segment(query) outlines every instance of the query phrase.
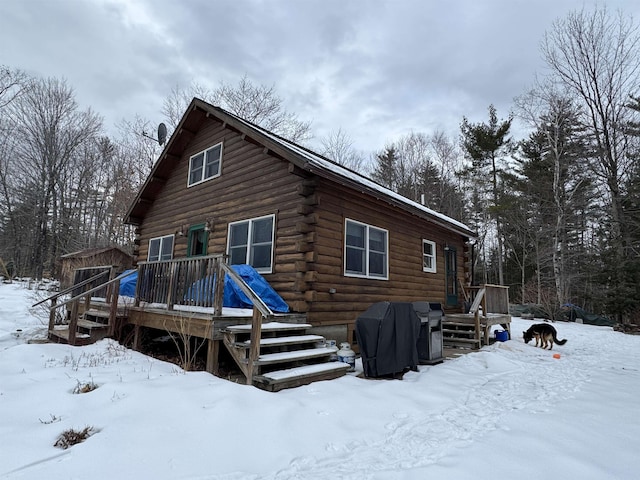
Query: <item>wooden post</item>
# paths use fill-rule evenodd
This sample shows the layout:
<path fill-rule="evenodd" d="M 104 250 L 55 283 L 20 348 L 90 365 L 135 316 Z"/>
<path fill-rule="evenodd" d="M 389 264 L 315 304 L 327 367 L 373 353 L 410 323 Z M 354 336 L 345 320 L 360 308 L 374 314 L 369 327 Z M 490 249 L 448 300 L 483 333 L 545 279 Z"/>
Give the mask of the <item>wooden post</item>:
<path fill-rule="evenodd" d="M 133 349 L 137 351 L 141 350 L 140 349 L 140 326 L 135 324 L 134 328 Z"/>
<path fill-rule="evenodd" d="M 113 338 L 116 332 L 116 325 L 118 305 L 119 295 L 111 295 L 111 300 L 109 312 L 109 316 L 108 325 L 109 323 L 108 336 Z M 113 291 L 119 292 L 120 280 L 116 280 L 113 285 Z"/>
<path fill-rule="evenodd" d="M 79 300 L 75 300 L 72 304 L 71 315 L 69 324 L 68 339 L 68 343 L 71 345 L 75 345 L 78 316 L 79 304 Z"/>
<path fill-rule="evenodd" d="M 171 311 L 173 310 L 175 298 L 174 286 L 177 267 L 178 264 L 175 262 L 171 264 L 171 269 L 168 288 L 166 303 L 167 303 L 167 309 Z"/>
<path fill-rule="evenodd" d="M 53 297 L 51 300 L 51 303 L 49 317 L 49 321 L 48 330 L 49 332 L 54 330 L 55 323 L 56 307 L 57 301 L 57 297 Z"/>
<path fill-rule="evenodd" d="M 219 348 L 220 341 L 218 340 L 208 339 L 208 344 L 206 366 L 206 371 L 210 373 L 215 375 L 219 375 Z"/>
<path fill-rule="evenodd" d="M 214 267 L 216 280 L 214 292 L 214 300 L 213 304 L 215 316 L 221 316 L 223 306 L 224 284 L 225 272 L 222 267 L 222 263 L 225 259 L 221 257 L 222 258 L 216 258 L 214 262 Z"/>
<path fill-rule="evenodd" d="M 253 311 L 252 325 L 250 337 L 249 357 L 248 360 L 246 385 L 252 385 L 253 377 L 256 372 L 257 366 L 254 362 L 259 358 L 260 348 L 261 333 L 262 315 L 258 308 L 254 306 Z"/>

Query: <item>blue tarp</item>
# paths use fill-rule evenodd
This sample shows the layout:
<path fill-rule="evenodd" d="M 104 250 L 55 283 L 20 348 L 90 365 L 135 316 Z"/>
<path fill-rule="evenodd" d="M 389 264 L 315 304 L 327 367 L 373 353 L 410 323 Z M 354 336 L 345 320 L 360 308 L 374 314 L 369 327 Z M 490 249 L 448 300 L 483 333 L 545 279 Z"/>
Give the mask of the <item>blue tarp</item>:
<path fill-rule="evenodd" d="M 122 296 L 135 297 L 135 292 L 138 275 L 137 272 L 121 280 L 120 283 L 119 294 Z M 134 270 L 127 270 L 121 275 L 127 274 Z"/>
<path fill-rule="evenodd" d="M 286 313 L 290 311 L 286 303 L 269 284 L 253 267 L 243 264 L 231 266 L 273 312 Z M 253 308 L 253 305 L 249 299 L 228 275 L 225 275 L 224 283 L 223 306 L 234 308 Z M 213 303 L 213 287 L 215 283 L 215 278 L 207 277 L 192 284 L 183 297 L 188 300 L 197 300 L 202 302 Z M 120 287 L 120 295 L 134 297 L 138 273 L 136 273 L 122 280 Z"/>

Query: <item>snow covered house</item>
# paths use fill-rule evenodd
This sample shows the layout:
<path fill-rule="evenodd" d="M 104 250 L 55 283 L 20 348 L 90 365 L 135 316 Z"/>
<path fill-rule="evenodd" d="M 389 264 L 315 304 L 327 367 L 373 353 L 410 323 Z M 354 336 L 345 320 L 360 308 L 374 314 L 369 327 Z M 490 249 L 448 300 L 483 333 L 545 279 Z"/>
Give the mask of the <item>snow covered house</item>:
<path fill-rule="evenodd" d="M 128 212 L 125 221 L 137 227 L 137 260 L 151 262 L 214 254 L 228 254 L 228 264 L 251 264 L 289 305 L 291 312 L 304 314 L 307 322 L 330 333 L 331 337 L 354 342 L 353 328 L 357 316 L 375 302 L 424 300 L 441 303 L 446 311 L 461 311 L 460 284 L 469 280 L 468 242 L 475 234 L 464 224 L 399 195 L 350 170 L 204 101 L 194 98 Z"/>
<path fill-rule="evenodd" d="M 325 347 L 325 338 L 356 343 L 355 320 L 375 302 L 439 302 L 445 312 L 462 312 L 463 294 L 460 287 L 470 279 L 469 247 L 474 234 L 466 225 L 399 195 L 334 162 L 206 102 L 194 98 L 126 214 L 125 222 L 136 226 L 135 255 L 136 265 L 135 302 L 123 311 L 115 305 L 121 277 L 88 278 L 83 287 L 74 285 L 69 327 L 57 326 L 50 317 L 50 338 L 71 343 L 107 335 L 123 338 L 122 331 L 133 332 L 133 347 L 138 348 L 145 331 L 174 332 L 186 342 L 194 337 L 206 340 L 206 370 L 217 374 L 230 355 L 249 383 L 272 391 L 345 374 L 346 363 L 328 361 L 335 350 Z M 226 309 L 228 278 L 246 297 L 244 308 Z M 108 305 L 101 310 L 89 297 L 105 286 Z M 250 269 L 265 283 L 255 288 L 242 273 Z M 266 297 L 270 291 L 281 301 L 279 305 L 267 304 Z M 104 286 L 93 287 L 89 280 L 105 282 Z"/>

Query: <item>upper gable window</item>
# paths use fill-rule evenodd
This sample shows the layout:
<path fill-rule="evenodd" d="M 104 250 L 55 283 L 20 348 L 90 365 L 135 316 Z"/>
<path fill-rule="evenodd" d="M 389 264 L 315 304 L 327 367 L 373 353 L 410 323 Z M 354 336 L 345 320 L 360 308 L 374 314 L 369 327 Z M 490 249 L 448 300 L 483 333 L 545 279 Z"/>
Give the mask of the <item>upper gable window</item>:
<path fill-rule="evenodd" d="M 423 239 L 423 272 L 436 273 L 436 246 L 435 242 L 428 240 Z"/>
<path fill-rule="evenodd" d="M 347 219 L 345 220 L 345 265 L 344 272 L 345 276 L 350 276 L 381 279 L 388 279 L 388 231 L 362 223 Z"/>
<path fill-rule="evenodd" d="M 218 143 L 218 144 L 190 157 L 188 186 L 192 186 L 203 182 L 212 178 L 219 177 L 221 169 L 222 143 Z"/>

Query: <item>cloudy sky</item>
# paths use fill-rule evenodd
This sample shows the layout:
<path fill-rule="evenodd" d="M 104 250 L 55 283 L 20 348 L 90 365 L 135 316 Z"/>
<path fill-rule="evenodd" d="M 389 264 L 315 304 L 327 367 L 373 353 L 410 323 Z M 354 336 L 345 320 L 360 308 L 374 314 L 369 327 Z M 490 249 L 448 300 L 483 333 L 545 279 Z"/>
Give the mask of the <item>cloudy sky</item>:
<path fill-rule="evenodd" d="M 186 87 L 194 81 L 213 88 L 221 82 L 235 83 L 245 74 L 254 84 L 274 85 L 288 110 L 311 122 L 316 141 L 341 127 L 353 139 L 355 148 L 369 152 L 383 148 L 386 143 L 412 131 L 429 133 L 439 129 L 457 136 L 463 115 L 473 122 L 486 120 L 488 104 L 495 104 L 500 118 L 505 118 L 512 107 L 514 97 L 524 92 L 544 69 L 538 48 L 546 30 L 570 11 L 595 6 L 591 0 L 113 0 L 0 0 L 0 64 L 42 77 L 65 78 L 74 89 L 79 104 L 103 115 L 108 132 L 121 120 L 139 115 L 155 123 L 162 121 L 161 105 L 174 86 Z M 636 0 L 610 0 L 598 3 L 613 11 L 620 9 L 640 23 L 640 3 Z"/>

